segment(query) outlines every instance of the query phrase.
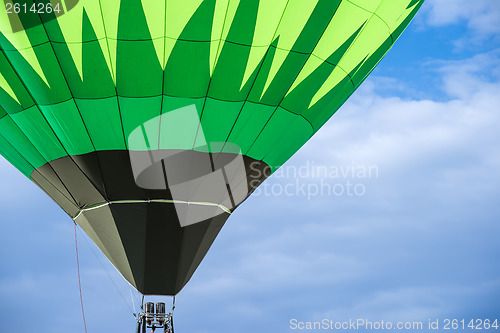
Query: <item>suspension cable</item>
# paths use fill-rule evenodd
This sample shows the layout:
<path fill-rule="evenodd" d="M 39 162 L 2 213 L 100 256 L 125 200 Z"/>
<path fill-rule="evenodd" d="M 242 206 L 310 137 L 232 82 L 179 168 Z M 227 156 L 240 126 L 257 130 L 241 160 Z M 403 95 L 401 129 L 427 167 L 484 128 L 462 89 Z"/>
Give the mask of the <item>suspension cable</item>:
<path fill-rule="evenodd" d="M 111 281 L 113 285 L 115 288 L 134 317 L 136 317 L 136 315 L 133 309 L 130 305 L 128 301 L 126 299 L 124 295 L 117 285 L 114 279 L 113 279 L 108 271 L 105 266 L 99 258 L 99 257 L 93 248 L 90 243 L 81 229 L 80 230 L 81 235 L 82 234 L 83 238 L 89 247 L 99 263 L 104 271 Z"/>
<path fill-rule="evenodd" d="M 78 278 L 79 290 L 81 307 L 83 320 L 85 333 L 87 333 L 87 329 L 85 316 L 83 300 L 81 283 L 80 270 L 79 259 L 78 250 L 77 231 L 77 227 L 76 222 L 74 222 L 75 240 L 76 257 L 77 267 Z"/>

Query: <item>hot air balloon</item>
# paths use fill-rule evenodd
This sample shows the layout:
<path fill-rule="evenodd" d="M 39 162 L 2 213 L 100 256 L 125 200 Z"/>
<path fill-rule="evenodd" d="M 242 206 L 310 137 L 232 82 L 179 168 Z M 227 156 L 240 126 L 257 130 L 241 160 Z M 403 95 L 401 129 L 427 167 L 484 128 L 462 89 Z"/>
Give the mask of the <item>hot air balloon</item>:
<path fill-rule="evenodd" d="M 292 156 L 340 107 L 364 80 L 394 43 L 417 12 L 424 0 L 124 0 L 6 1 L 6 10 L 0 13 L 0 153 L 53 199 L 91 238 L 128 282 L 144 295 L 176 295 L 188 282 L 231 213 L 268 177 Z"/>

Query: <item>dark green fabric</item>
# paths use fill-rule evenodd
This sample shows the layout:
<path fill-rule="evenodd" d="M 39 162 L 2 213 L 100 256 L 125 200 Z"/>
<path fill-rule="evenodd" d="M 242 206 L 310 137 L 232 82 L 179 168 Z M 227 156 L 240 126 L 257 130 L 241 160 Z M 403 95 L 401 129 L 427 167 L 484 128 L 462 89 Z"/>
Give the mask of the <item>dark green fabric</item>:
<path fill-rule="evenodd" d="M 11 161 L 27 176 L 44 163 L 65 156 L 83 154 L 98 150 L 127 149 L 127 138 L 136 127 L 148 120 L 181 107 L 195 104 L 198 109 L 204 134 L 209 142 L 226 141 L 242 146 L 242 153 L 261 159 L 275 169 L 281 165 L 322 126 L 365 78 L 391 46 L 422 4 L 421 0 L 383 0 L 374 13 L 361 1 L 322 0 L 317 2 L 298 2 L 288 5 L 286 0 L 232 0 L 228 6 L 220 0 L 170 0 L 167 9 L 162 1 L 126 0 L 103 2 L 88 0 L 72 5 L 71 11 L 38 25 L 16 32 L 8 31 L 9 21 L 2 22 L 0 38 L 0 127 L 10 126 L 3 120 L 10 117 L 25 138 L 2 131 L 3 138 L 11 144 L 1 147 L 7 157 L 22 154 L 23 162 Z M 269 123 L 280 135 L 267 135 Z M 285 142 L 280 151 L 274 149 L 274 144 Z M 281 117 L 282 112 L 291 112 L 291 116 Z"/>

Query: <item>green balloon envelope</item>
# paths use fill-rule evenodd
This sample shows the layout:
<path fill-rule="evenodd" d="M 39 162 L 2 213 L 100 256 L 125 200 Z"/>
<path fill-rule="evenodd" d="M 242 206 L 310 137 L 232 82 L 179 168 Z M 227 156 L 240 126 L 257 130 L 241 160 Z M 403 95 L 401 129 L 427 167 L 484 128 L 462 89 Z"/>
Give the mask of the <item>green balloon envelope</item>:
<path fill-rule="evenodd" d="M 295 153 L 340 107 L 364 80 L 394 43 L 422 5 L 422 0 L 138 0 L 60 1 L 63 12 L 29 16 L 29 20 L 18 14 L 0 13 L 0 153 L 55 200 L 87 233 L 127 280 L 143 294 L 174 295 L 188 282 L 230 214 L 250 195 L 255 188 Z"/>

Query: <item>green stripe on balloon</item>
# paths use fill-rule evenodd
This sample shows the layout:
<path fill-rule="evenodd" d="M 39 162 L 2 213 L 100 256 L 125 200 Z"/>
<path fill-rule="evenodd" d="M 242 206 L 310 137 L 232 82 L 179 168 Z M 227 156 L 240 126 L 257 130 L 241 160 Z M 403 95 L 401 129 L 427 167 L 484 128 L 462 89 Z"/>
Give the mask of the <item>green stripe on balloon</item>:
<path fill-rule="evenodd" d="M 243 153 L 277 167 L 283 163 L 324 124 L 366 78 L 415 15 L 423 1 L 411 0 L 401 13 L 390 12 L 386 6 L 380 20 L 384 14 L 403 18 L 389 35 L 374 48 L 367 44 L 364 55 L 357 54 L 359 61 L 349 63 L 349 68 L 342 68 L 338 63 L 350 55 L 349 51 L 361 34 L 371 34 L 364 26 L 354 27 L 323 61 L 313 53 L 334 20 L 340 7 L 349 5 L 344 1 L 319 0 L 305 21 L 290 50 L 280 48 L 280 37 L 287 31 L 279 30 L 262 52 L 259 61 L 252 52 L 257 32 L 256 26 L 262 1 L 240 0 L 231 17 L 227 17 L 227 35 L 218 48 L 218 57 L 212 72 L 210 66 L 215 51 L 212 31 L 216 25 L 220 30 L 222 15 L 216 15 L 216 0 L 201 1 L 176 40 L 165 38 L 152 40 L 151 31 L 158 32 L 166 28 L 150 27 L 144 8 L 145 0 L 122 0 L 115 28 L 108 26 L 114 22 L 106 7 L 107 31 L 117 30 L 116 37 L 98 40 L 95 11 L 87 12 L 84 1 L 82 11 L 73 10 L 62 17 L 19 33 L 25 35 L 42 70 L 37 70 L 9 40 L 4 34 L 0 34 L 0 70 L 11 91 L 0 89 L 0 116 L 11 120 L 0 122 L 0 126 L 16 126 L 16 131 L 1 132 L 8 144 L 3 147 L 4 155 L 14 156 L 20 153 L 28 163 L 11 160 L 26 175 L 46 162 L 63 156 L 83 154 L 92 151 L 126 149 L 127 136 L 140 124 L 164 113 L 193 104 L 197 107 L 207 141 L 230 141 L 240 146 Z M 81 74 L 58 21 L 80 12 L 74 24 L 81 24 Z M 158 42 L 168 55 L 164 65 L 158 57 Z M 173 43 L 169 53 L 163 43 Z M 335 81 L 335 85 L 323 86 L 328 80 Z M 284 12 L 275 12 L 275 16 L 283 17 Z M 315 96 L 321 88 L 323 94 Z"/>

